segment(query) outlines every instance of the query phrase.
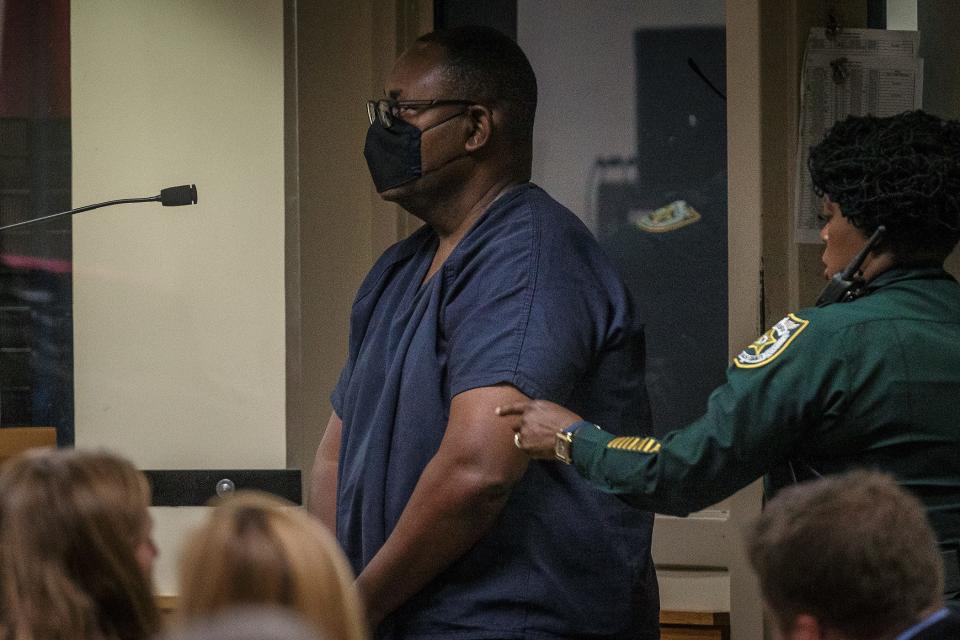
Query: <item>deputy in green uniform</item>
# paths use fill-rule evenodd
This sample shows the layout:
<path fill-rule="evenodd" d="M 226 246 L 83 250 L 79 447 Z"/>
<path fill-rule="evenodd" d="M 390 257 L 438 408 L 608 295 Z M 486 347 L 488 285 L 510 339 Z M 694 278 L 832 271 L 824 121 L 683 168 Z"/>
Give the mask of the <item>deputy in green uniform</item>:
<path fill-rule="evenodd" d="M 712 393 L 704 416 L 661 439 L 618 437 L 553 403 L 534 401 L 497 408 L 500 415 L 520 414 L 514 442 L 534 458 L 560 457 L 605 492 L 616 494 L 640 508 L 680 516 L 716 503 L 764 474 L 768 493 L 788 482 L 865 466 L 889 472 L 922 500 L 941 541 L 947 546 L 960 544 L 960 286 L 943 268 L 943 262 L 960 238 L 960 124 L 915 111 L 889 118 L 853 117 L 835 125 L 821 144 L 811 150 L 809 166 L 815 186 L 824 196 L 823 228 L 825 277 L 838 275 L 877 234 L 859 269 L 835 302 L 789 314 L 737 355 L 728 371 L 726 383 Z"/>

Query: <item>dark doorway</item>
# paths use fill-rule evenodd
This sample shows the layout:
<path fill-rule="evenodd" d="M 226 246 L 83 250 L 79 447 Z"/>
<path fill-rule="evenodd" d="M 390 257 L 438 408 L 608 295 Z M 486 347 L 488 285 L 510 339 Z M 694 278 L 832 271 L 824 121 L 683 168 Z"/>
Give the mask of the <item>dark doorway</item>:
<path fill-rule="evenodd" d="M 69 0 L 8 0 L 0 5 L 1 50 L 0 55 L 0 204 L 0 227 L 71 208 L 70 68 Z M 71 223 L 68 216 L 0 232 L 0 427 L 23 426 L 56 426 L 60 446 L 73 444 L 73 384 Z"/>
<path fill-rule="evenodd" d="M 723 382 L 727 361 L 727 225 L 725 83 L 725 31 L 721 28 L 642 29 L 635 33 L 637 120 L 636 178 L 628 181 L 601 182 L 598 187 L 598 234 L 600 242 L 619 268 L 647 325 L 648 355 L 646 377 L 656 433 L 662 434 L 687 424 L 703 413 L 709 393 Z"/>

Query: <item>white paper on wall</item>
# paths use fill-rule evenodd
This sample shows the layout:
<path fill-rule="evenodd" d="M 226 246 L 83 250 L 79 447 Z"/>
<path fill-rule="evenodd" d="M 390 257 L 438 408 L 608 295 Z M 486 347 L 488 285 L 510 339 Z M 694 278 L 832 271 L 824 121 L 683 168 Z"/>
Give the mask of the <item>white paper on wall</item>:
<path fill-rule="evenodd" d="M 799 243 L 820 243 L 817 217 L 822 205 L 814 190 L 806 166 L 810 147 L 820 142 L 833 124 L 849 115 L 873 115 L 883 117 L 922 107 L 923 60 L 916 55 L 919 43 L 919 32 L 866 29 L 846 29 L 829 38 L 824 28 L 812 28 L 808 37 L 801 79 L 801 107 L 798 134 L 798 168 L 795 183 L 795 200 L 794 215 L 795 241 Z"/>

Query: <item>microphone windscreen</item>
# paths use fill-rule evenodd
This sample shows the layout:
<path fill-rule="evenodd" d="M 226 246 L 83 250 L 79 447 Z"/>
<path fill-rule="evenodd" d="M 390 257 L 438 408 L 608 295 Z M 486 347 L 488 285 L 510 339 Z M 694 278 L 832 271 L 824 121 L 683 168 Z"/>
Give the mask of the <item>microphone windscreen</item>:
<path fill-rule="evenodd" d="M 160 191 L 160 201 L 163 206 L 179 206 L 193 204 L 198 202 L 197 190 L 195 185 L 183 185 L 165 188 Z"/>

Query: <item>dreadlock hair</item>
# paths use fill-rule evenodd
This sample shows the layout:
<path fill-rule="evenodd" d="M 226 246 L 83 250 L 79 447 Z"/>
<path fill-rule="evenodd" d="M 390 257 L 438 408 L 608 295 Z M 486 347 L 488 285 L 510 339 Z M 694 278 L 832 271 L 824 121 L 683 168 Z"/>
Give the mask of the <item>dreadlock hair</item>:
<path fill-rule="evenodd" d="M 534 71 L 522 49 L 509 37 L 490 27 L 469 25 L 455 28 L 438 30 L 421 36 L 416 43 L 437 45 L 445 51 L 444 76 L 450 89 L 459 93 L 455 98 L 469 99 L 481 104 L 500 107 L 506 115 L 507 132 L 514 144 L 531 145 L 537 98 L 537 85 Z"/>
<path fill-rule="evenodd" d="M 900 262 L 935 260 L 942 262 L 960 239 L 960 122 L 942 119 L 918 110 L 884 118 L 851 116 L 833 126 L 822 142 L 810 149 L 808 166 L 816 192 L 839 205 L 844 216 L 857 228 L 869 236 L 882 224 L 887 230 L 885 243 Z"/>

